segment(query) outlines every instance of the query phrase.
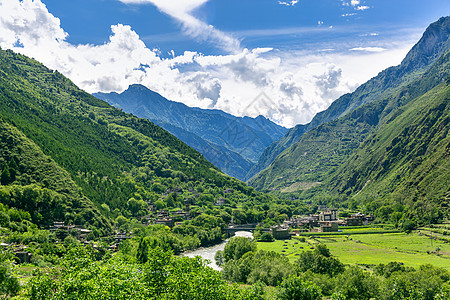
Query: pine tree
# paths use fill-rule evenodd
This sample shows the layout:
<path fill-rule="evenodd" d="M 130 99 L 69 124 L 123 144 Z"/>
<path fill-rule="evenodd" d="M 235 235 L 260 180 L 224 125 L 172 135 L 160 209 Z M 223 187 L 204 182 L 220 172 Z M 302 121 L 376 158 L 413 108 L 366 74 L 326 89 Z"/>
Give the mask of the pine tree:
<path fill-rule="evenodd" d="M 138 262 L 142 263 L 146 263 L 148 260 L 148 245 L 146 240 L 142 237 L 139 243 L 136 256 Z"/>
<path fill-rule="evenodd" d="M 0 178 L 1 183 L 2 185 L 6 185 L 10 183 L 11 181 L 11 176 L 8 167 L 5 167 L 2 172 Z"/>

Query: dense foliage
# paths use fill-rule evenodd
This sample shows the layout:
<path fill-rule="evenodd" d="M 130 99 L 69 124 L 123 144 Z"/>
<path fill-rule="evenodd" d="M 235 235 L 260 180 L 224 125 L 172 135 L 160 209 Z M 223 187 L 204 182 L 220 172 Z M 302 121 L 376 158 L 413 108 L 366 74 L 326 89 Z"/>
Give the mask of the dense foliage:
<path fill-rule="evenodd" d="M 12 254 L 4 251 L 0 250 L 0 298 L 7 298 L 10 296 L 14 296 L 19 293 L 20 287 L 19 282 L 17 278 L 14 273 L 14 266 L 12 263 L 12 258 L 13 258 Z"/>
<path fill-rule="evenodd" d="M 151 249 L 148 255 L 148 261 L 142 264 L 125 261 L 119 258 L 111 258 L 105 257 L 98 260 L 92 250 L 80 248 L 75 248 L 64 258 L 61 269 L 48 272 L 40 272 L 32 279 L 29 289 L 30 299 L 174 299 L 242 299 L 242 295 L 234 286 L 230 286 L 220 278 L 220 274 L 204 265 L 200 259 L 181 258 L 173 256 L 170 251 L 164 251 L 158 248 Z"/>

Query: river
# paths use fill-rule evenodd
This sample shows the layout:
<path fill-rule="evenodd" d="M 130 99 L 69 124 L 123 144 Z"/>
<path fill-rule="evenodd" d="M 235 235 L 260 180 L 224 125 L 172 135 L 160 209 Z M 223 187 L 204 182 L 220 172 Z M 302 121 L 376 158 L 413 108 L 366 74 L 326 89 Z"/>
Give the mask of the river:
<path fill-rule="evenodd" d="M 210 261 L 209 266 L 216 270 L 220 270 L 222 269 L 218 266 L 217 266 L 214 259 L 215 255 L 219 250 L 223 251 L 226 243 L 229 241 L 227 240 L 220 244 L 213 246 L 204 248 L 200 248 L 196 250 L 187 252 L 182 254 L 182 256 L 193 257 L 198 256 L 202 257 L 202 258 Z M 235 236 L 248 237 L 252 238 L 252 232 L 240 231 L 236 232 Z"/>

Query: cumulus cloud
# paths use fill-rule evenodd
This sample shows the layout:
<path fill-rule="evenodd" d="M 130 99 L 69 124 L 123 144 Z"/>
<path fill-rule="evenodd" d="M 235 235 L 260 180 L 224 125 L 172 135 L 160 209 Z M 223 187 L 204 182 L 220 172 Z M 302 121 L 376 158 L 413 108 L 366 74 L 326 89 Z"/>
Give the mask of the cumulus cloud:
<path fill-rule="evenodd" d="M 291 1 L 278 1 L 278 4 L 288 6 L 294 6 L 300 1 L 298 0 L 293 0 Z"/>
<path fill-rule="evenodd" d="M 182 25 L 185 33 L 200 40 L 209 41 L 215 43 L 217 46 L 230 52 L 236 52 L 240 50 L 240 42 L 235 38 L 227 34 L 200 20 L 193 15 L 194 11 L 210 0 L 128 0 L 118 0 L 121 2 L 127 4 L 151 4 L 157 7 L 161 11 L 179 21 Z"/>
<path fill-rule="evenodd" d="M 208 108 L 214 108 L 218 101 L 220 97 L 220 93 L 222 88 L 221 82 L 217 78 L 213 78 L 209 73 L 203 72 L 198 72 L 186 77 L 186 83 L 191 85 L 193 92 L 197 95 L 198 99 L 209 101 Z"/>
<path fill-rule="evenodd" d="M 308 122 L 318 112 L 327 108 L 333 100 L 342 94 L 348 92 L 383 68 L 396 63 L 405 53 L 403 49 L 394 55 L 383 57 L 384 67 L 375 59 L 367 59 L 365 55 L 387 55 L 390 51 L 377 52 L 376 47 L 352 48 L 352 55 L 339 57 L 325 56 L 319 53 L 311 54 L 291 52 L 281 52 L 273 48 L 243 49 L 224 55 L 205 55 L 195 52 L 187 51 L 179 55 L 172 54 L 170 58 L 162 58 L 158 50 L 149 49 L 138 35 L 130 26 L 119 24 L 111 26 L 111 34 L 108 40 L 100 45 L 74 45 L 66 41 L 68 35 L 61 27 L 59 19 L 52 15 L 40 0 L 0 1 L 0 47 L 13 50 L 35 58 L 51 69 L 57 69 L 81 87 L 89 92 L 122 92 L 131 84 L 140 83 L 161 94 L 171 100 L 182 102 L 190 106 L 220 109 L 238 116 L 254 116 L 263 115 L 280 124 L 290 126 Z M 158 2 L 161 10 L 169 11 L 174 15 L 189 13 L 208 0 L 175 1 L 179 6 Z M 140 1 L 147 4 L 148 0 L 133 0 L 134 4 Z M 354 74 L 358 80 L 351 79 L 347 74 Z M 360 68 L 363 63 L 367 68 Z M 336 61 L 344 62 L 339 65 Z"/>

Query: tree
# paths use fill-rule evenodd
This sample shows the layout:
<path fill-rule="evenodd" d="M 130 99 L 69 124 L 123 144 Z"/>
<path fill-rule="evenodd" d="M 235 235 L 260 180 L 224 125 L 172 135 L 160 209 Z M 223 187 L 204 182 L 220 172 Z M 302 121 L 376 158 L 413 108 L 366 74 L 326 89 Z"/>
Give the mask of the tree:
<path fill-rule="evenodd" d="M 446 270 L 442 268 L 438 268 L 431 265 L 423 265 L 418 269 L 411 268 L 404 270 L 397 270 L 387 278 L 382 287 L 382 293 L 385 299 L 416 299 L 431 300 L 440 299 L 440 294 L 444 296 L 449 292 L 448 285 L 450 282 L 450 273 Z M 444 297 L 443 299 L 449 299 Z M 447 283 L 447 288 L 445 286 Z"/>
<path fill-rule="evenodd" d="M 293 273 L 293 269 L 287 257 L 272 251 L 266 251 L 260 250 L 254 255 L 248 257 L 252 258 L 245 262 L 244 258 L 249 254 L 253 254 L 252 252 L 245 254 L 242 258 L 241 269 L 247 270 L 241 273 L 248 273 L 246 282 L 252 284 L 260 281 L 270 286 L 277 286 L 285 278 Z"/>
<path fill-rule="evenodd" d="M 338 284 L 333 299 L 356 299 L 360 300 L 379 299 L 379 283 L 376 277 L 367 272 L 366 272 L 355 266 L 351 266 L 343 273 L 338 276 L 337 279 Z"/>
<path fill-rule="evenodd" d="M 106 203 L 102 203 L 104 204 L 101 204 L 101 208 L 103 212 L 105 212 L 106 215 L 109 216 L 111 211 L 110 212 L 110 208 Z"/>
<path fill-rule="evenodd" d="M 0 295 L 8 298 L 8 297 L 17 295 L 20 289 L 18 278 L 14 274 L 13 269 L 13 265 L 11 261 L 12 255 L 4 251 L 0 251 Z"/>
<path fill-rule="evenodd" d="M 277 299 L 282 300 L 318 300 L 322 299 L 321 289 L 313 283 L 304 281 L 300 278 L 292 275 L 287 278 L 283 280 L 281 284 L 277 290 Z"/>
<path fill-rule="evenodd" d="M 7 168 L 6 166 L 2 171 L 0 176 L 0 180 L 2 185 L 6 185 L 10 183 L 11 181 L 11 177 L 8 166 Z"/>
<path fill-rule="evenodd" d="M 142 211 L 146 209 L 147 205 L 145 201 L 141 200 L 137 200 L 134 198 L 130 198 L 127 202 L 128 207 L 131 212 L 133 216 L 138 216 L 140 211 Z"/>
<path fill-rule="evenodd" d="M 224 263 L 224 255 L 223 251 L 219 250 L 220 251 L 217 251 L 214 258 L 215 258 L 215 261 L 218 266 L 222 266 Z"/>
<path fill-rule="evenodd" d="M 409 233 L 416 228 L 416 225 L 414 221 L 410 220 L 405 220 L 402 225 L 402 230 L 406 232 L 407 233 Z"/>
<path fill-rule="evenodd" d="M 275 240 L 270 232 L 261 232 L 261 230 L 256 230 L 253 235 L 255 240 L 256 240 L 259 242 L 272 242 Z"/>
<path fill-rule="evenodd" d="M 9 227 L 10 225 L 10 218 L 8 214 L 4 212 L 0 211 L 0 226 L 5 227 Z"/>
<path fill-rule="evenodd" d="M 116 218 L 115 222 L 117 223 L 118 227 L 120 227 L 127 223 L 128 223 L 128 219 L 121 215 L 120 215 Z"/>
<path fill-rule="evenodd" d="M 297 270 L 300 272 L 305 272 L 310 269 L 314 273 L 327 274 L 331 276 L 334 276 L 343 272 L 344 272 L 345 268 L 343 264 L 336 258 L 332 257 L 330 252 L 328 248 L 324 244 L 320 244 L 312 251 L 306 251 L 301 253 L 296 263 Z"/>
<path fill-rule="evenodd" d="M 176 202 L 177 202 L 177 194 L 175 193 L 171 193 L 166 197 L 165 201 L 167 206 L 170 207 L 174 207 Z"/>
<path fill-rule="evenodd" d="M 384 265 L 385 264 L 380 264 L 374 267 L 373 270 L 375 274 L 388 278 L 395 272 L 404 272 L 408 269 L 402 264 L 398 262 L 389 262 L 388 264 Z"/>
<path fill-rule="evenodd" d="M 325 257 L 331 257 L 331 255 L 330 251 L 325 244 L 320 244 L 322 243 L 315 245 L 315 252 Z"/>
<path fill-rule="evenodd" d="M 254 252 L 256 251 L 257 247 L 255 242 L 248 238 L 242 237 L 234 237 L 225 245 L 224 252 L 224 258 L 225 262 L 227 262 L 233 259 L 236 260 L 240 258 L 246 253 L 251 251 Z"/>
<path fill-rule="evenodd" d="M 164 202 L 160 200 L 157 200 L 155 203 L 156 208 L 159 210 L 163 209 L 165 206 Z"/>

